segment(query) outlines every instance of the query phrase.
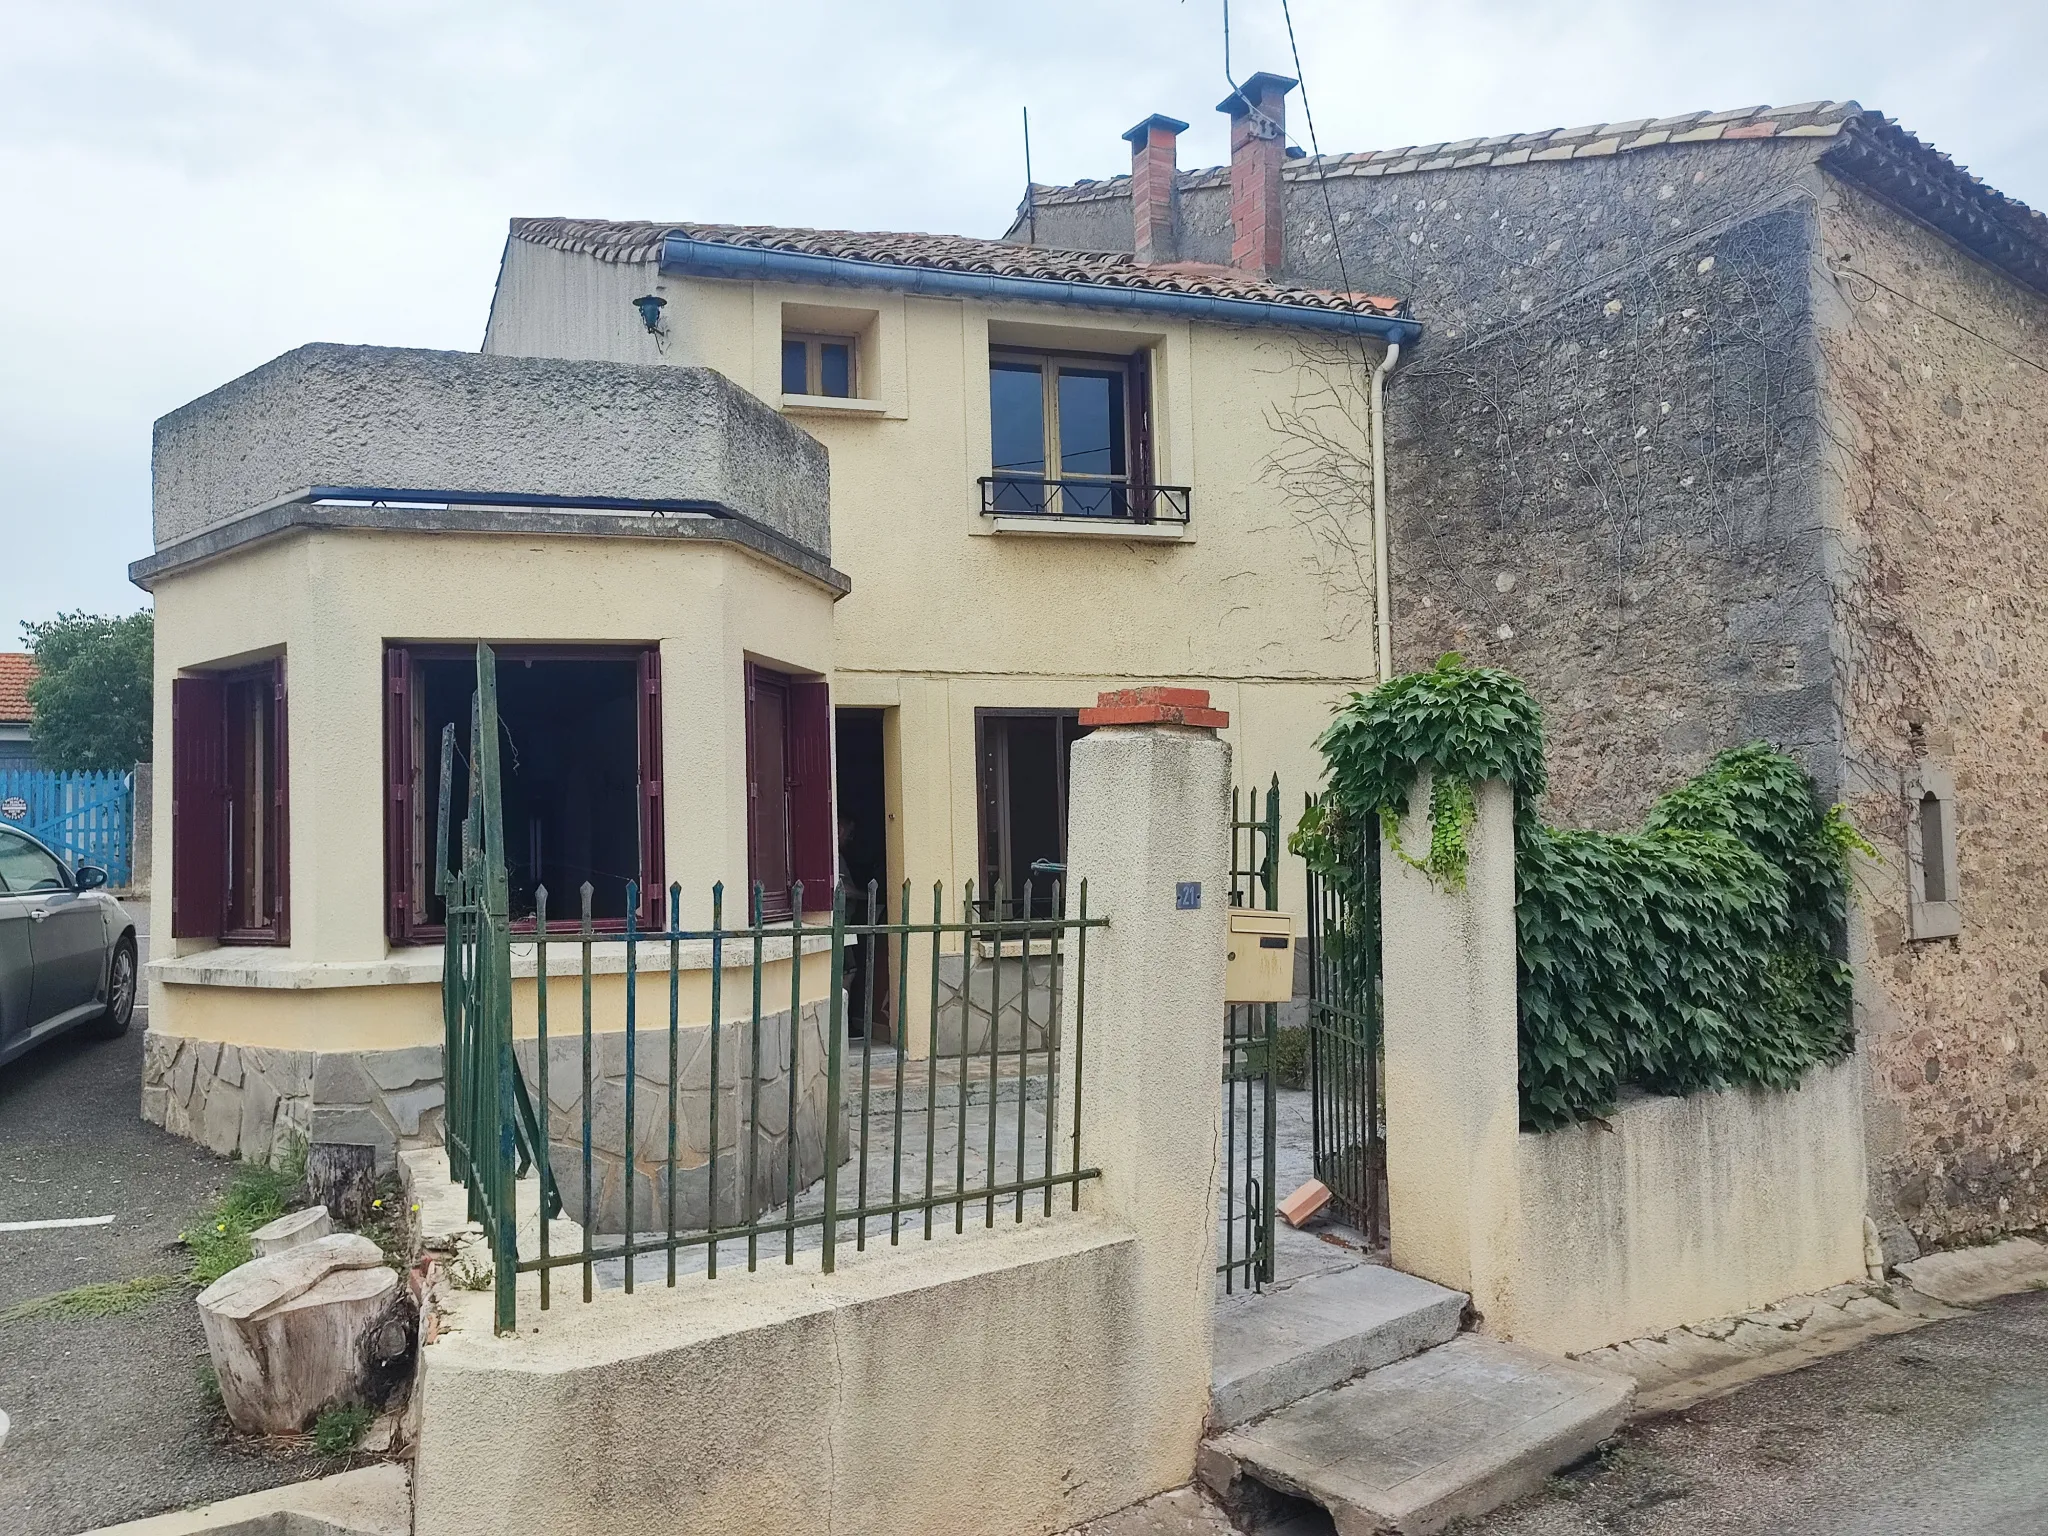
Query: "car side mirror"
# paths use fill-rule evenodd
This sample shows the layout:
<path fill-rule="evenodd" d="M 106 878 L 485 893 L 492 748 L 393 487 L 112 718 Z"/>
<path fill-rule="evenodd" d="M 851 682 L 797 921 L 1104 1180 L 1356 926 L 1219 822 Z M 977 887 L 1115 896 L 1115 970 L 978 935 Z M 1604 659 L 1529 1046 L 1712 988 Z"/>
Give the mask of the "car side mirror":
<path fill-rule="evenodd" d="M 74 877 L 74 885 L 77 890 L 84 891 L 100 888 L 106 886 L 109 878 L 108 871 L 102 867 L 90 865 L 81 865 L 76 871 Z"/>

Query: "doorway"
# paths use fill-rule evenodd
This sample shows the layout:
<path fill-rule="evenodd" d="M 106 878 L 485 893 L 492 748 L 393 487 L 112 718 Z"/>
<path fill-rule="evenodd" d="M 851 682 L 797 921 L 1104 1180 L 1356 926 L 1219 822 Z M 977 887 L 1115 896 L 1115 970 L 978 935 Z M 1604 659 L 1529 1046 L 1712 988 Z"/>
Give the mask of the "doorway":
<path fill-rule="evenodd" d="M 887 923 L 890 919 L 887 837 L 888 819 L 884 759 L 884 710 L 867 708 L 843 708 L 835 711 L 839 865 L 849 924 Z M 855 1037 L 871 1036 L 876 1045 L 895 1041 L 889 945 L 873 935 L 861 937 L 849 956 L 847 973 L 849 1031 Z"/>

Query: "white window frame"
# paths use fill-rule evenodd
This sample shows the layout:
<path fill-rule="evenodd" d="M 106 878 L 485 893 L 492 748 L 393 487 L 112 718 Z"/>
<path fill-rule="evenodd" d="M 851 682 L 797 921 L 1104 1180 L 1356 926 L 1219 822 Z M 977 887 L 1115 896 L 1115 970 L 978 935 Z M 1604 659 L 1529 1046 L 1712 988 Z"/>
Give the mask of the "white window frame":
<path fill-rule="evenodd" d="M 782 334 L 782 343 L 802 342 L 806 349 L 806 387 L 799 398 L 811 399 L 856 401 L 862 399 L 860 392 L 861 375 L 860 338 L 854 335 L 785 329 Z M 822 373 L 821 344 L 843 344 L 848 350 L 848 390 L 845 396 L 828 396 L 822 393 Z M 778 376 L 782 357 L 778 350 Z M 790 392 L 784 390 L 785 398 L 790 397 Z"/>

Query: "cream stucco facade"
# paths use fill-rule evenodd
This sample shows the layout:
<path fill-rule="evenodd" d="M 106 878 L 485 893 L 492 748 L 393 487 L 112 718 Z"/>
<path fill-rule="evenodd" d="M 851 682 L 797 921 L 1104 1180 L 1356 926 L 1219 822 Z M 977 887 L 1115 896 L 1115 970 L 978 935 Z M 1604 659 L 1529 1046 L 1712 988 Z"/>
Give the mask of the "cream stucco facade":
<path fill-rule="evenodd" d="M 1287 820 L 1322 772 L 1313 744 L 1337 700 L 1374 678 L 1368 511 L 1361 495 L 1350 522 L 1305 508 L 1276 482 L 1274 411 L 1292 408 L 1331 349 L 1283 329 L 895 291 L 881 275 L 872 289 L 665 275 L 657 262 L 615 262 L 512 238 L 483 347 L 488 353 L 693 365 L 713 369 L 791 417 L 828 447 L 832 471 L 833 560 L 853 585 L 834 613 L 833 704 L 885 712 L 889 888 L 908 880 L 924 902 L 935 880 L 952 892 L 981 873 L 976 711 L 1084 708 L 1105 688 L 1166 681 L 1207 688 L 1224 711 L 1242 786 L 1281 779 Z M 991 472 L 989 354 L 1004 347 L 1087 354 L 1150 353 L 1154 395 L 1153 479 L 1193 491 L 1186 527 L 1049 520 L 1033 529 L 982 515 L 978 480 Z M 856 398 L 783 397 L 779 353 L 785 330 L 857 336 Z M 1363 584 L 1331 576 L 1331 541 L 1364 549 Z M 645 294 L 665 300 L 661 333 L 645 328 L 632 301 Z M 1360 374 L 1382 355 L 1379 341 L 1359 341 Z M 1301 911 L 1299 876 L 1286 872 L 1285 905 Z"/>

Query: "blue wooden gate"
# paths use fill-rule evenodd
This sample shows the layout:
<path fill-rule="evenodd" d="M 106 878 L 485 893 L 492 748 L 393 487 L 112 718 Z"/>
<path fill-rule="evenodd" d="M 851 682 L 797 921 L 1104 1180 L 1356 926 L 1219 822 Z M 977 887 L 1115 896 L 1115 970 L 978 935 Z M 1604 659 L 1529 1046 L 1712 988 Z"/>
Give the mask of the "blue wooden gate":
<path fill-rule="evenodd" d="M 0 769 L 0 824 L 19 827 L 59 851 L 74 868 L 87 863 L 107 869 L 111 886 L 126 887 L 131 879 L 133 776 L 130 772 L 61 772 Z"/>

